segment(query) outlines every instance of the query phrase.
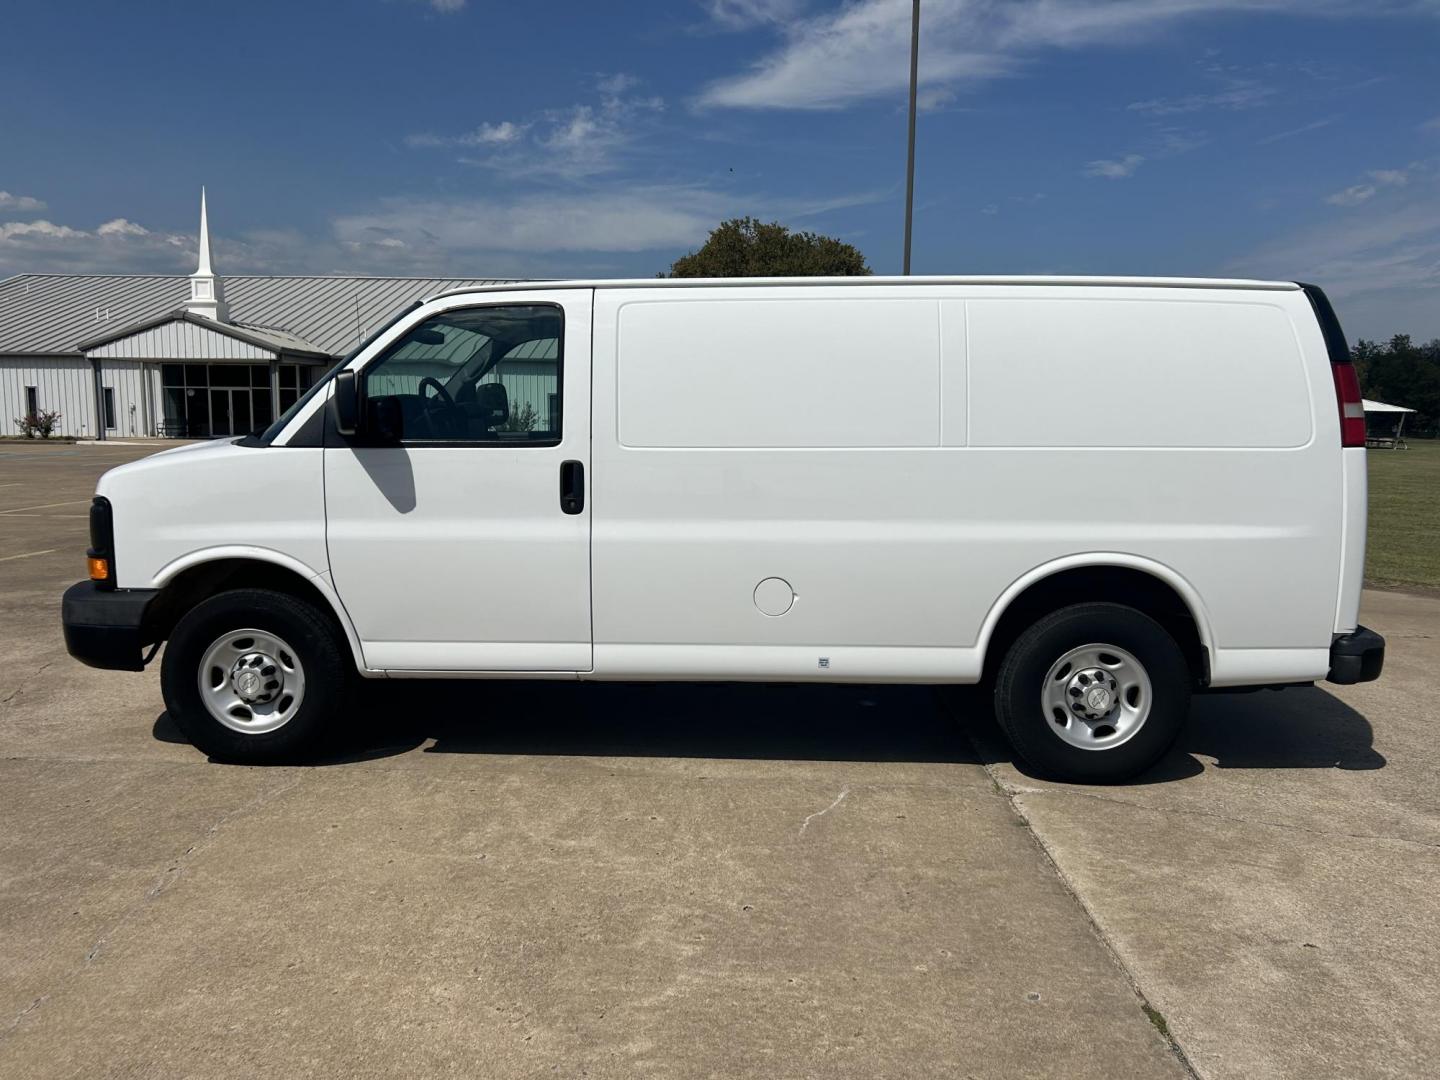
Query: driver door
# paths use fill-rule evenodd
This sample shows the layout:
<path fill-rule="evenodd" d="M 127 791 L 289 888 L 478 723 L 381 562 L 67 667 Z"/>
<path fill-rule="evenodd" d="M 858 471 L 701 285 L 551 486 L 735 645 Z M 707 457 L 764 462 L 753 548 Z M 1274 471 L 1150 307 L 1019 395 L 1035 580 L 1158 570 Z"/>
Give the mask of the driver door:
<path fill-rule="evenodd" d="M 367 668 L 406 672 L 584 672 L 592 668 L 589 567 L 590 511 L 584 490 L 590 463 L 590 391 L 591 289 L 498 293 L 480 303 L 472 296 L 428 304 L 401 335 L 357 373 L 362 421 L 356 437 L 328 433 L 324 455 L 327 540 L 334 584 L 360 638 Z"/>

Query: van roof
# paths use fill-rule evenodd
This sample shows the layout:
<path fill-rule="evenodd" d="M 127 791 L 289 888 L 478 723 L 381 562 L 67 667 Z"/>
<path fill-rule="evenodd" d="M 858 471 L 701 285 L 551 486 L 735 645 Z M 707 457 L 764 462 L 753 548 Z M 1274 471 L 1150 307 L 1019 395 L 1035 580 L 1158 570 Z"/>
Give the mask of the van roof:
<path fill-rule="evenodd" d="M 830 277 L 583 279 L 513 281 L 452 289 L 433 295 L 431 299 L 470 293 L 543 289 L 576 289 L 589 288 L 628 289 L 720 287 L 907 285 L 912 286 L 963 285 L 1144 287 L 1276 291 L 1297 291 L 1302 287 L 1295 282 L 1242 279 L 1166 277 L 981 275 L 957 275 L 953 276 L 864 276 Z"/>

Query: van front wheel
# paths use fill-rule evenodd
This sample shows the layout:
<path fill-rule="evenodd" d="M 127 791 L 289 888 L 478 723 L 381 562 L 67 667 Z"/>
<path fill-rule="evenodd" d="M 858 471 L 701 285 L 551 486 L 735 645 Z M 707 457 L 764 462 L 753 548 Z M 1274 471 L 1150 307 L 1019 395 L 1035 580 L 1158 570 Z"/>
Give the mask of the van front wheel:
<path fill-rule="evenodd" d="M 349 679 L 348 648 L 335 622 L 308 602 L 284 593 L 261 589 L 237 589 L 206 599 L 181 618 L 169 637 L 162 664 L 162 691 L 170 716 L 196 747 L 219 761 L 262 763 L 302 760 L 314 752 L 342 708 Z"/>
<path fill-rule="evenodd" d="M 1138 610 L 1116 604 L 1094 603 L 1065 607 L 1041 619 L 1018 638 L 1002 661 L 994 688 L 997 719 L 1018 753 L 1044 774 L 1059 780 L 1098 783 L 1125 781 L 1153 765 L 1175 742 L 1188 714 L 1191 674 L 1180 648 L 1162 626 Z"/>

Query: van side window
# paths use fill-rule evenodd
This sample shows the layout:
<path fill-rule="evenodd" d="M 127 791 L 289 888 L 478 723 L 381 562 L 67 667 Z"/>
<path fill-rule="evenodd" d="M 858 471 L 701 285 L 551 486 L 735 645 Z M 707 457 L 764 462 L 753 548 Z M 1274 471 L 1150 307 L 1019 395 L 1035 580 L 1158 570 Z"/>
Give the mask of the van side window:
<path fill-rule="evenodd" d="M 563 317 L 560 307 L 545 305 L 497 305 L 454 310 L 435 316 L 409 332 L 363 374 L 363 399 L 370 416 L 401 417 L 405 444 L 454 443 L 557 445 L 562 435 L 562 363 Z"/>

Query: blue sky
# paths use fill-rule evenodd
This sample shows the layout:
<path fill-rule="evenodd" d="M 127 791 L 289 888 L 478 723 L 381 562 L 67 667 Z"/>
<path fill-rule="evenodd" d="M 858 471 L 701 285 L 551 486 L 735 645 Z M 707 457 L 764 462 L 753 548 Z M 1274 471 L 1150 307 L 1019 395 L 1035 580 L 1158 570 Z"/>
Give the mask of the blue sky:
<path fill-rule="evenodd" d="M 907 0 L 527 0 L 346 0 L 228 4 L 60 1 L 9 5 L 0 17 L 0 271 L 187 271 L 193 268 L 197 189 L 208 184 L 218 271 L 648 277 L 700 242 L 719 219 L 747 213 L 853 241 L 880 274 L 900 270 L 909 7 Z M 1095 273 L 1271 276 L 1314 280 L 1328 287 L 1351 336 L 1440 335 L 1440 0 L 923 0 L 914 269 L 917 273 Z"/>

